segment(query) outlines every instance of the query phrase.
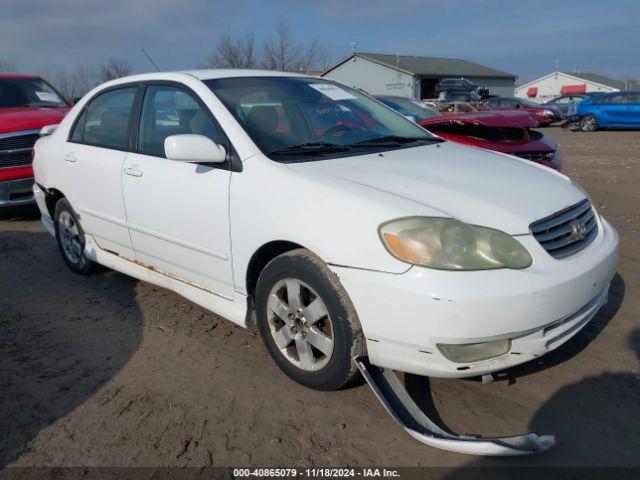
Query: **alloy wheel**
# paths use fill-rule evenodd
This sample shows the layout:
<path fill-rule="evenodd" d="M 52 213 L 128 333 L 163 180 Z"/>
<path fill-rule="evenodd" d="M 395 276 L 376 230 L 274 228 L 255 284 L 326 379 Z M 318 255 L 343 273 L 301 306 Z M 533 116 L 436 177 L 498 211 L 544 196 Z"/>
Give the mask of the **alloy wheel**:
<path fill-rule="evenodd" d="M 299 280 L 291 278 L 286 278 L 276 283 L 271 290 L 268 298 L 267 307 L 268 324 L 273 340 L 284 357 L 295 366 L 306 371 L 319 371 L 330 361 L 334 348 L 333 324 L 327 308 L 319 295 L 305 283 Z"/>
<path fill-rule="evenodd" d="M 590 115 L 583 118 L 581 126 L 583 131 L 595 131 L 597 127 L 597 121 L 595 117 Z"/>
<path fill-rule="evenodd" d="M 79 262 L 82 256 L 82 243 L 79 229 L 72 215 L 67 211 L 62 211 L 59 216 L 58 222 L 60 241 L 65 255 L 70 262 L 75 264 Z"/>

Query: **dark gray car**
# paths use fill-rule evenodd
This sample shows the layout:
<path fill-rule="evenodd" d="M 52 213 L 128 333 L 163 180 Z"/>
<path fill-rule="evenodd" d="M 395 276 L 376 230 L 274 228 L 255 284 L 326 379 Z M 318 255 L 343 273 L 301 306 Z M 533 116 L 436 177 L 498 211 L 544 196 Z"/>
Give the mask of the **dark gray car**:
<path fill-rule="evenodd" d="M 570 94 L 558 97 L 543 104 L 544 106 L 553 107 L 561 113 L 562 118 L 567 118 L 573 115 L 575 115 L 577 106 L 580 102 L 590 95 L 584 94 Z"/>

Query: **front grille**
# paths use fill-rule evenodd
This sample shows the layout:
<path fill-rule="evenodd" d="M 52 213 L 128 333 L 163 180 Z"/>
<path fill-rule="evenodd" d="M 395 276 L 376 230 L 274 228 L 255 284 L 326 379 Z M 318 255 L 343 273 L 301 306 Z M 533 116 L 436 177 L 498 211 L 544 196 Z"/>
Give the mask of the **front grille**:
<path fill-rule="evenodd" d="M 31 163 L 31 151 L 35 143 L 39 137 L 39 130 L 30 130 L 28 131 L 15 132 L 0 135 L 0 168 L 23 165 L 27 165 Z"/>
<path fill-rule="evenodd" d="M 547 162 L 552 161 L 554 156 L 555 152 L 551 151 L 552 152 L 518 152 L 514 154 L 517 156 L 531 161 L 538 162 Z"/>
<path fill-rule="evenodd" d="M 531 224 L 530 229 L 534 236 L 545 250 L 553 257 L 559 259 L 572 255 L 586 248 L 596 237 L 598 229 L 595 213 L 589 200 L 585 199 L 577 204 Z"/>
<path fill-rule="evenodd" d="M 4 167 L 8 167 L 24 165 L 28 165 L 32 162 L 31 155 L 31 149 L 27 149 L 29 150 L 22 151 L 6 152 L 0 151 L 0 168 Z"/>

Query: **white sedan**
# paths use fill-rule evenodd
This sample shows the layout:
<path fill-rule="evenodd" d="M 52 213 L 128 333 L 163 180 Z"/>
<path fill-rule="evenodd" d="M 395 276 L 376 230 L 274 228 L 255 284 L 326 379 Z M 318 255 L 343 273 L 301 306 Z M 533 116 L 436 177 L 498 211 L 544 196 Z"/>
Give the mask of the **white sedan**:
<path fill-rule="evenodd" d="M 604 304 L 617 262 L 618 235 L 596 211 L 584 191 L 564 175 L 517 158 L 443 141 L 363 93 L 326 79 L 259 71 L 208 70 L 132 76 L 103 84 L 84 96 L 52 134 L 40 139 L 35 146 L 35 192 L 45 227 L 56 237 L 63 259 L 72 271 L 86 275 L 97 263 L 173 290 L 208 309 L 244 327 L 256 321 L 271 358 L 293 380 L 316 389 L 339 389 L 358 374 L 353 357 L 367 355 L 372 365 L 428 376 L 465 377 L 499 371 L 552 351 L 580 330 Z"/>

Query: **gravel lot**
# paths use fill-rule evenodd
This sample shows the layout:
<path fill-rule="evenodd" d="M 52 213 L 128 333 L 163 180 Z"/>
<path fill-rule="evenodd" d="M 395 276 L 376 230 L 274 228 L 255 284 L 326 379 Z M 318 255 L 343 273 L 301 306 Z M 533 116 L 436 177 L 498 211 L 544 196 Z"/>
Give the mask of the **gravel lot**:
<path fill-rule="evenodd" d="M 620 266 L 610 293 L 610 301 L 586 329 L 559 350 L 541 360 L 510 371 L 507 379 L 485 385 L 473 380 L 432 380 L 407 375 L 408 388 L 428 412 L 435 408 L 443 422 L 456 432 L 494 435 L 530 432 L 557 434 L 558 446 L 542 455 L 524 458 L 481 459 L 432 449 L 413 440 L 391 420 L 366 384 L 333 393 L 316 392 L 295 384 L 277 370 L 264 349 L 256 330 L 241 329 L 168 291 L 110 271 L 84 278 L 68 272 L 53 242 L 35 217 L 5 219 L 0 222 L 0 465 L 43 466 L 295 466 L 536 465 L 640 465 L 640 274 L 638 248 L 640 219 L 640 132 L 599 132 L 588 134 L 549 128 L 544 131 L 557 139 L 565 159 L 565 172 L 579 181 L 591 194 L 601 211 L 617 229 L 622 239 Z"/>

